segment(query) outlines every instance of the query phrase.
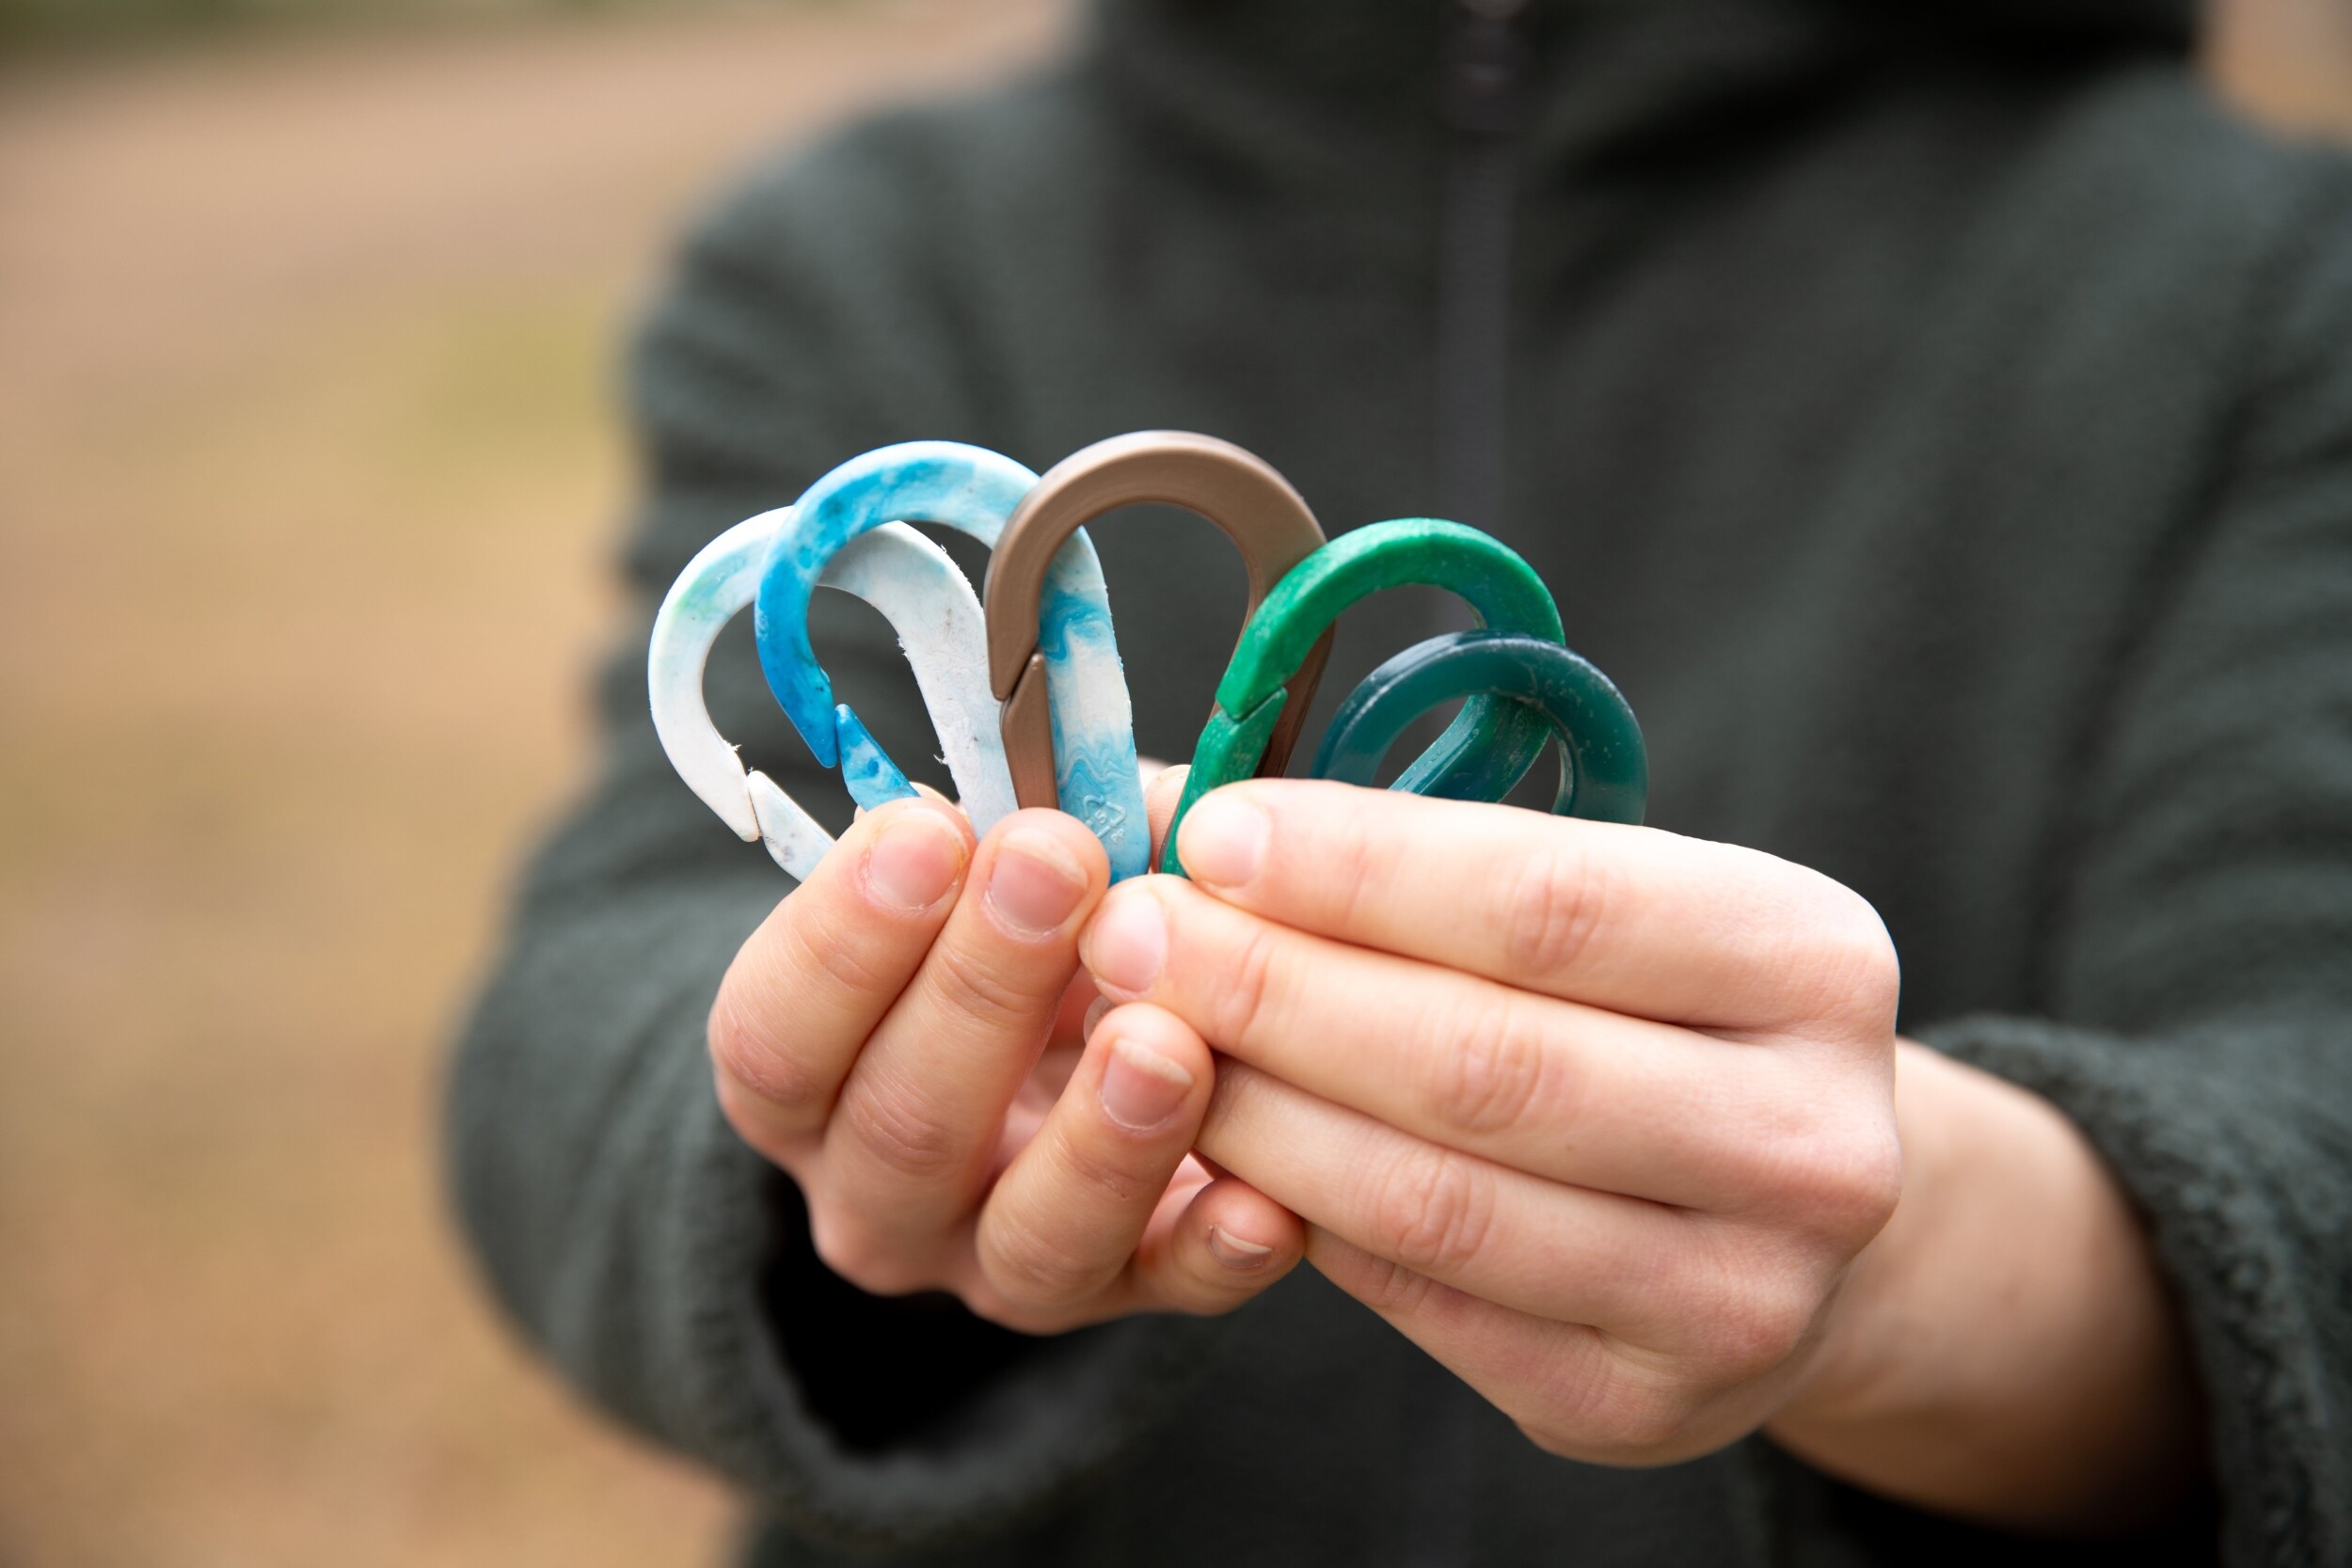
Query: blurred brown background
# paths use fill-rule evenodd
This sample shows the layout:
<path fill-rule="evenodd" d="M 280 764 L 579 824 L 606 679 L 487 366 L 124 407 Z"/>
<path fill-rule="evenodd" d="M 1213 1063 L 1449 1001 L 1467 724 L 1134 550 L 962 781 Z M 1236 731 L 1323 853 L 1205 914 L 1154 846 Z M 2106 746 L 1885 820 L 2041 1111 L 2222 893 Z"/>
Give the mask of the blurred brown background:
<path fill-rule="evenodd" d="M 322 0 L 326 21 L 277 0 L 1 1 L 0 252 L 0 1564 L 704 1564 L 719 1558 L 732 1511 L 718 1489 L 581 1414 L 523 1356 L 480 1301 L 442 1216 L 433 1136 L 444 1037 L 487 945 L 516 851 L 584 758 L 580 677 L 606 620 L 604 570 L 629 482 L 608 388 L 620 327 L 685 210 L 725 166 L 872 102 L 992 77 L 1044 52 L 1067 24 L 1065 0 L 775 0 L 764 8 L 545 12 L 529 0 Z M 2352 130 L 2352 0 L 2233 0 L 2215 27 L 2208 64 L 2226 90 L 2289 126 Z"/>
<path fill-rule="evenodd" d="M 584 752 L 581 675 L 606 624 L 604 568 L 628 496 L 627 463 L 609 391 L 621 325 L 687 209 L 728 166 L 871 102 L 997 74 L 1051 45 L 1057 0 L 870 0 L 866 3 L 206 35 L 162 49 L 45 49 L 0 65 L 0 1564 L 696 1564 L 717 1561 L 731 1513 L 717 1488 L 580 1415 L 518 1351 L 481 1301 L 443 1218 L 433 1139 L 444 1037 L 487 945 L 519 843 L 561 798 Z"/>

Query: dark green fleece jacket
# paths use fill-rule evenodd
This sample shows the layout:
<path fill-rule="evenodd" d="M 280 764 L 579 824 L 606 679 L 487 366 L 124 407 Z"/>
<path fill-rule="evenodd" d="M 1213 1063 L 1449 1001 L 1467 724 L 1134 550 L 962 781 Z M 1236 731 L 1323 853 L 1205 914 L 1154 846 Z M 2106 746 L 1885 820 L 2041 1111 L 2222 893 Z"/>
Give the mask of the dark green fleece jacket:
<path fill-rule="evenodd" d="M 606 677 L 599 777 L 536 862 L 456 1068 L 450 1122 L 457 1201 L 497 1294 L 564 1373 L 625 1420 L 736 1478 L 771 1522 L 754 1551 L 772 1563 L 1851 1563 L 2003 1560 L 2352 1563 L 2352 166 L 2255 135 L 2205 98 L 2185 71 L 2185 16 L 2136 0 L 1851 6 L 1836 0 L 1591 0 L 1465 7 L 1436 0 L 1106 0 L 1065 66 L 986 101 L 886 116 L 752 176 L 699 224 L 645 329 L 631 373 L 651 489 L 627 560 L 637 610 Z M 729 1136 L 709 1088 L 703 1020 L 730 955 L 787 885 L 674 778 L 648 725 L 642 657 L 651 605 L 698 545 L 864 449 L 917 436 L 980 442 L 1041 467 L 1098 436 L 1150 426 L 1214 432 L 1280 467 L 1335 532 L 1394 515 L 1454 515 L 1501 533 L 1555 589 L 1571 641 L 1622 684 L 1648 733 L 1655 827 L 1758 847 L 1836 876 L 1875 902 L 1900 947 L 1906 1031 L 2045 1095 L 2084 1129 L 2142 1211 L 2188 1325 L 2208 1396 L 2213 1492 L 2127 1549 L 2006 1543 L 1832 1484 L 1758 1441 L 1666 1470 L 1613 1472 L 1543 1455 L 1466 1388 L 1308 1270 L 1222 1323 L 1141 1319 L 1053 1340 L 1017 1339 L 943 1302 L 867 1299 L 815 1264 L 791 1187 Z M 1145 752 L 1187 756 L 1239 616 L 1239 566 L 1207 524 L 1147 514 L 1097 527 Z M 901 759 L 930 752 L 922 707 L 880 620 L 833 594 L 818 641 L 838 686 Z M 739 626 L 711 676 L 720 725 L 803 801 L 848 815 L 766 697 Z M 1454 621 L 1451 607 L 1400 592 L 1346 619 L 1324 706 L 1380 657 Z"/>

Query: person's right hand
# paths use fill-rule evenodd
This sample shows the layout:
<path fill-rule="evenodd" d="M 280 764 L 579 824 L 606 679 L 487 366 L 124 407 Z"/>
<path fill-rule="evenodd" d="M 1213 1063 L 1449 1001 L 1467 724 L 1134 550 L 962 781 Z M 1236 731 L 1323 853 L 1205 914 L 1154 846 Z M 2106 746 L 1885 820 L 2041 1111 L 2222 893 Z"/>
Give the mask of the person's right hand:
<path fill-rule="evenodd" d="M 720 1105 L 739 1135 L 794 1179 L 806 1198 L 817 1253 L 836 1274 L 873 1294 L 947 1290 L 981 1317 L 1025 1332 L 1055 1332 L 1136 1311 L 1222 1312 L 1242 1304 L 1297 1263 L 1305 1240 L 1296 1217 L 1237 1179 L 1216 1179 L 1187 1156 L 1209 1101 L 1215 1067 L 1198 1037 L 1154 1009 L 1124 1009 L 1079 1046 L 1092 987 L 1077 974 L 1076 936 L 1108 884 L 1102 847 L 1077 819 L 1051 810 L 1018 811 L 976 846 L 961 813 L 928 796 L 867 812 L 741 947 L 723 980 L 707 1026 Z"/>

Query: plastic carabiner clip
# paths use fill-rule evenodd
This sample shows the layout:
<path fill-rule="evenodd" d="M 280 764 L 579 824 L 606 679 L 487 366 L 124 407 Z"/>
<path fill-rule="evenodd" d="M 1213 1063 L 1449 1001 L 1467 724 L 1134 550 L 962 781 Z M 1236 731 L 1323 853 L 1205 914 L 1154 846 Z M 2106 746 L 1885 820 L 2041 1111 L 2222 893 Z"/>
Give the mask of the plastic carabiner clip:
<path fill-rule="evenodd" d="M 755 600 L 761 664 L 773 692 L 811 750 L 830 767 L 847 740 L 866 735 L 852 709 L 834 700 L 830 680 L 815 659 L 806 622 L 810 591 L 830 560 L 850 540 L 890 521 L 927 522 L 956 529 L 994 548 L 1020 502 L 1039 483 L 1035 473 L 1001 454 L 960 443 L 927 441 L 879 448 L 833 469 L 803 493 L 795 527 L 773 539 Z M 1121 673 L 1101 568 L 1090 543 L 1080 536 L 1057 554 L 1051 570 L 1057 593 L 1047 613 L 1057 679 L 1054 723 L 1073 745 L 1055 797 L 1020 804 L 1057 804 L 1081 818 L 1104 844 L 1115 877 L 1142 868 L 1150 847 L 1132 730 L 1132 705 Z"/>
<path fill-rule="evenodd" d="M 1008 522 L 989 566 L 984 587 L 992 690 L 1002 701 L 1001 734 L 1017 797 L 1024 806 L 1050 803 L 1057 775 L 1096 771 L 1065 717 L 1064 677 L 1056 668 L 1055 600 L 1046 594 L 1065 546 L 1087 524 L 1118 507 L 1143 502 L 1177 506 L 1207 518 L 1228 535 L 1242 556 L 1248 579 L 1248 611 L 1254 613 L 1277 582 L 1325 545 L 1325 534 L 1304 499 L 1273 467 L 1237 445 L 1199 434 L 1165 431 L 1122 435 L 1086 447 L 1048 470 Z M 1281 771 L 1330 651 L 1327 633 L 1304 651 L 1287 676 L 1292 717 L 1266 739 L 1264 770 Z"/>
<path fill-rule="evenodd" d="M 1559 642 L 1506 631 L 1446 633 L 1416 644 L 1383 663 L 1352 691 L 1324 734 L 1311 769 L 1316 777 L 1370 786 L 1385 753 L 1414 718 L 1451 699 L 1486 694 L 1509 699 L 1540 713 L 1552 730 L 1560 755 L 1560 780 L 1550 810 L 1554 815 L 1635 825 L 1643 821 L 1648 787 L 1645 749 L 1637 721 L 1621 692 L 1597 666 Z"/>
<path fill-rule="evenodd" d="M 656 618 L 648 651 L 648 689 L 653 721 L 665 752 L 689 787 L 743 839 L 763 841 L 779 866 L 804 880 L 834 842 L 816 819 L 762 772 L 749 771 L 711 720 L 702 688 L 709 653 L 720 630 L 753 600 L 774 537 L 792 529 L 796 511 L 788 506 L 756 515 L 723 532 L 693 558 L 671 587 Z M 966 811 L 980 832 L 1013 808 L 1009 779 L 995 734 L 993 699 L 986 686 L 980 607 L 969 582 L 945 551 L 911 528 L 893 526 L 870 531 L 833 556 L 818 585 L 853 594 L 881 611 L 901 640 Z M 862 805 L 913 792 L 903 776 L 859 726 L 850 741 L 844 769 Z"/>
<path fill-rule="evenodd" d="M 1216 691 L 1216 704 L 1200 736 L 1162 859 L 1162 870 L 1182 875 L 1175 828 L 1202 794 L 1259 772 L 1277 727 L 1298 724 L 1283 685 L 1331 635 L 1332 625 L 1348 607 L 1374 593 L 1410 583 L 1445 588 L 1467 600 L 1483 626 L 1562 641 L 1564 628 L 1549 592 L 1524 560 L 1491 536 L 1454 522 L 1416 518 L 1374 523 L 1339 536 L 1282 578 L 1250 617 Z M 1552 730 L 1543 715 L 1509 698 L 1483 694 L 1472 696 L 1451 724 L 1394 785 L 1420 794 L 1490 800 L 1503 797 L 1539 756 Z"/>

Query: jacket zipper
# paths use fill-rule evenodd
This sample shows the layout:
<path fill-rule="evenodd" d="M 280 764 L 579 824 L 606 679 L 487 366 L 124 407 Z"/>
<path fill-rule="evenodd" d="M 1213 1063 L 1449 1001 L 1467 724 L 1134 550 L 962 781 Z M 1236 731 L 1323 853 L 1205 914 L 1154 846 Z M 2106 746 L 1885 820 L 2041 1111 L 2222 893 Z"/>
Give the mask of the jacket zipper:
<path fill-rule="evenodd" d="M 1449 135 L 1440 195 L 1435 331 L 1436 467 L 1440 515 L 1489 531 L 1501 531 L 1505 480 L 1513 207 L 1530 62 L 1519 19 L 1526 0 L 1454 0 L 1440 68 L 1438 116 Z M 1406 1497 L 1402 1560 L 1415 1568 L 1463 1568 L 1472 1558 L 1477 1413 L 1452 1374 L 1434 1362 L 1414 1358 L 1406 1374 L 1404 1443 L 1416 1457 Z"/>
<path fill-rule="evenodd" d="M 1505 467 L 1512 231 L 1518 136 L 1525 104 L 1529 53 L 1519 22 L 1525 0 L 1454 0 L 1439 75 L 1439 119 L 1450 134 L 1440 198 L 1436 312 L 1437 491 L 1446 516 L 1493 531 L 1501 522 Z"/>

